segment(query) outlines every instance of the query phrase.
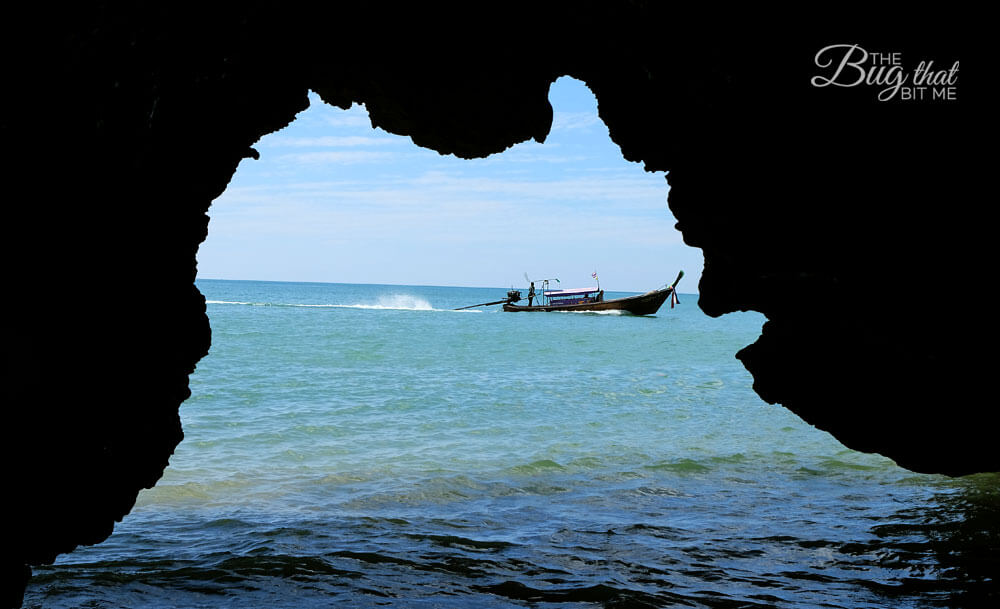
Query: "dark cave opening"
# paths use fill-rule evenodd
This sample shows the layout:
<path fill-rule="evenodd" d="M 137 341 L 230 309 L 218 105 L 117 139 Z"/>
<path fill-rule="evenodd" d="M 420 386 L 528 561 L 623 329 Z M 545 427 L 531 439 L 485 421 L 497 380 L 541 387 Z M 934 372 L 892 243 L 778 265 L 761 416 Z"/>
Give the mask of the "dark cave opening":
<path fill-rule="evenodd" d="M 987 413 L 975 391 L 988 366 L 967 347 L 985 334 L 977 313 L 988 310 L 972 286 L 981 285 L 987 238 L 971 188 L 977 174 L 968 144 L 977 117 L 962 103 L 882 103 L 862 89 L 818 89 L 809 85 L 816 50 L 850 33 L 747 28 L 740 21 L 721 28 L 675 18 L 668 7 L 647 4 L 566 6 L 557 4 L 522 14 L 481 10 L 487 27 L 446 28 L 430 14 L 352 7 L 348 14 L 319 10 L 307 18 L 270 5 L 189 15 L 154 7 L 123 15 L 106 7 L 82 5 L 40 28 L 24 27 L 2 41 L 13 91 L 3 99 L 4 173 L 13 190 L 38 195 L 11 209 L 11 227 L 37 227 L 38 257 L 15 256 L 14 281 L 38 306 L 18 311 L 11 339 L 17 436 L 5 449 L 23 503 L 14 506 L 17 526 L 2 561 L 16 583 L 26 579 L 25 563 L 44 563 L 82 543 L 98 542 L 128 510 L 140 489 L 154 484 L 182 435 L 176 410 L 188 394 L 187 377 L 211 342 L 202 298 L 193 287 L 196 251 L 206 234 L 206 213 L 254 142 L 290 122 L 311 89 L 336 106 L 365 102 L 376 124 L 440 152 L 477 158 L 545 133 L 551 116 L 545 94 L 555 76 L 567 73 L 588 83 L 600 101 L 602 117 L 625 158 L 670 174 L 670 207 L 687 242 L 706 254 L 699 304 L 711 316 L 739 310 L 760 310 L 771 319 L 760 342 L 742 355 L 765 399 L 780 403 L 855 448 L 879 452 L 916 471 L 962 474 L 999 469 Z M 901 50 L 907 62 L 955 60 L 963 47 L 944 25 L 931 37 L 917 29 L 895 28 L 876 38 L 884 48 Z M 922 295 L 941 294 L 940 281 L 950 281 L 957 311 L 943 315 L 913 304 Z M 103 280 L 113 259 L 121 289 L 147 306 L 119 307 Z M 384 23 L 385 38 L 347 29 L 329 36 L 329 24 Z M 79 143 L 54 180 L 51 142 Z M 551 34 L 512 48 L 503 41 L 526 28 Z M 100 408 L 79 409 L 83 392 L 100 393 Z M 29 95 L 54 83 L 75 97 Z M 80 304 L 72 316 L 64 312 L 65 292 Z M 63 279 L 62 287 L 52 285 L 53 268 Z"/>

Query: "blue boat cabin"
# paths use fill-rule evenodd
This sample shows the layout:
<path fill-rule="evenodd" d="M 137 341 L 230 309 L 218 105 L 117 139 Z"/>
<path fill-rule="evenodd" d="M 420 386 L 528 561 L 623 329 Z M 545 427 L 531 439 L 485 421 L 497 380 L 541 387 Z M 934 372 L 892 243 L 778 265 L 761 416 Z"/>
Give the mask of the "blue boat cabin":
<path fill-rule="evenodd" d="M 596 287 L 591 288 L 558 290 L 544 290 L 543 295 L 547 300 L 549 306 L 559 305 L 582 304 L 595 302 L 599 302 L 603 300 L 603 291 Z"/>

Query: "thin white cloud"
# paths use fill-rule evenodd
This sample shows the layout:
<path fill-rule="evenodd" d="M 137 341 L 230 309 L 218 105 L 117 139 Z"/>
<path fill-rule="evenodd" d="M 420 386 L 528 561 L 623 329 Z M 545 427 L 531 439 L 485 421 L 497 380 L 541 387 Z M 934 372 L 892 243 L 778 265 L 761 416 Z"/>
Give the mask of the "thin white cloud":
<path fill-rule="evenodd" d="M 231 186 L 216 203 L 248 205 L 264 204 L 268 201 L 312 200 L 338 206 L 381 205 L 422 205 L 430 213 L 440 205 L 478 200 L 502 204 L 511 209 L 534 210 L 541 204 L 563 210 L 568 207 L 581 211 L 592 208 L 614 209 L 616 213 L 637 213 L 667 214 L 666 201 L 668 190 L 666 183 L 647 174 L 634 177 L 623 175 L 581 175 L 550 180 L 467 176 L 432 169 L 414 177 L 312 181 L 250 186 Z"/>
<path fill-rule="evenodd" d="M 493 164 L 500 165 L 508 163 L 528 163 L 535 164 L 539 163 L 556 164 L 581 163 L 590 160 L 591 157 L 584 155 L 555 155 L 549 150 L 541 152 L 532 152 L 517 150 L 510 150 L 483 160 Z"/>
<path fill-rule="evenodd" d="M 325 112 L 322 117 L 322 122 L 333 127 L 365 127 L 372 128 L 370 117 L 366 109 L 363 105 L 355 104 L 348 110 L 332 107 L 324 107 Z"/>
<path fill-rule="evenodd" d="M 552 131 L 559 131 L 587 129 L 602 123 L 598 115 L 593 112 L 560 112 L 556 111 L 553 115 Z"/>
<path fill-rule="evenodd" d="M 478 197 L 441 201 L 425 194 L 408 197 L 406 191 L 375 193 L 345 193 L 341 200 L 322 200 L 277 195 L 258 200 L 255 205 L 212 208 L 210 233 L 285 235 L 291 237 L 329 236 L 345 239 L 361 244 L 370 239 L 397 236 L 409 241 L 436 247 L 437 243 L 508 242 L 516 233 L 519 243 L 543 243 L 555 238 L 561 243 L 597 243 L 627 247 L 680 244 L 680 235 L 672 227 L 672 220 L 667 213 L 638 218 L 623 217 L 615 208 L 561 211 L 557 209 L 536 210 L 530 214 L 510 202 Z"/>
<path fill-rule="evenodd" d="M 394 155 L 387 152 L 359 151 L 352 150 L 350 151 L 330 151 L 284 154 L 278 157 L 278 161 L 313 165 L 322 164 L 336 164 L 341 165 L 350 164 L 380 162 L 391 159 Z"/>
<path fill-rule="evenodd" d="M 305 182 L 230 188 L 209 210 L 214 222 L 226 218 L 248 232 L 312 235 L 332 235 L 357 241 L 394 235 L 411 241 L 461 243 L 481 240 L 501 242 L 516 233 L 519 241 L 549 239 L 555 230 L 564 238 L 590 242 L 618 243 L 623 246 L 680 244 L 680 235 L 672 228 L 674 221 L 666 206 L 666 187 L 623 177 L 612 179 L 524 181 L 458 176 L 441 171 L 429 171 L 415 178 L 401 178 L 379 183 L 355 180 Z"/>
<path fill-rule="evenodd" d="M 633 201 L 652 199 L 665 202 L 668 190 L 666 183 L 656 179 L 650 180 L 649 174 L 635 177 L 619 176 L 591 176 L 583 175 L 560 179 L 538 180 L 483 177 L 479 176 L 468 177 L 435 171 L 426 173 L 412 180 L 414 185 L 424 189 L 432 189 L 440 193 L 479 193 L 486 192 L 513 197 L 523 200 L 569 201 L 620 202 L 622 207 L 626 207 Z"/>
<path fill-rule="evenodd" d="M 268 140 L 267 145 L 275 147 L 283 147 L 304 148 L 309 147 L 320 148 L 383 146 L 398 143 L 390 138 L 370 136 L 336 136 L 302 137 L 277 136 Z"/>

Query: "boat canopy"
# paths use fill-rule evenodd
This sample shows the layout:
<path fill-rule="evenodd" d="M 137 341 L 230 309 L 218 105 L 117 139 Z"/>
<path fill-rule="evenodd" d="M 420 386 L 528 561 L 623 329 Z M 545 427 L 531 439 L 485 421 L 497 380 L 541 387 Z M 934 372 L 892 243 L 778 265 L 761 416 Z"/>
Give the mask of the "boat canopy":
<path fill-rule="evenodd" d="M 583 288 L 559 290 L 546 290 L 543 292 L 545 297 L 554 298 L 559 298 L 575 296 L 581 296 L 598 292 L 600 291 L 598 287 L 592 287 L 590 288 Z"/>

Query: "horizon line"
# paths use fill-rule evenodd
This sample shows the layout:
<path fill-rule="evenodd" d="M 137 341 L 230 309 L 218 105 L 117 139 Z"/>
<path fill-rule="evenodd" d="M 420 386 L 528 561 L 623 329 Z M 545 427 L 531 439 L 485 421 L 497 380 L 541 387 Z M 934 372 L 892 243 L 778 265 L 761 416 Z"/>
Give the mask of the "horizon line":
<path fill-rule="evenodd" d="M 333 285 L 355 285 L 378 286 L 405 287 L 463 288 L 486 289 L 511 289 L 499 286 L 477 286 L 455 285 L 425 284 L 368 283 L 340 282 L 308 280 L 284 280 L 262 279 L 239 279 L 204 277 L 196 277 L 195 282 L 200 280 L 215 281 L 250 282 L 275 283 L 293 283 L 310 284 Z M 609 289 L 605 288 L 605 291 L 642 294 L 650 290 L 637 290 Z M 699 295 L 699 292 L 678 292 L 680 294 Z"/>

